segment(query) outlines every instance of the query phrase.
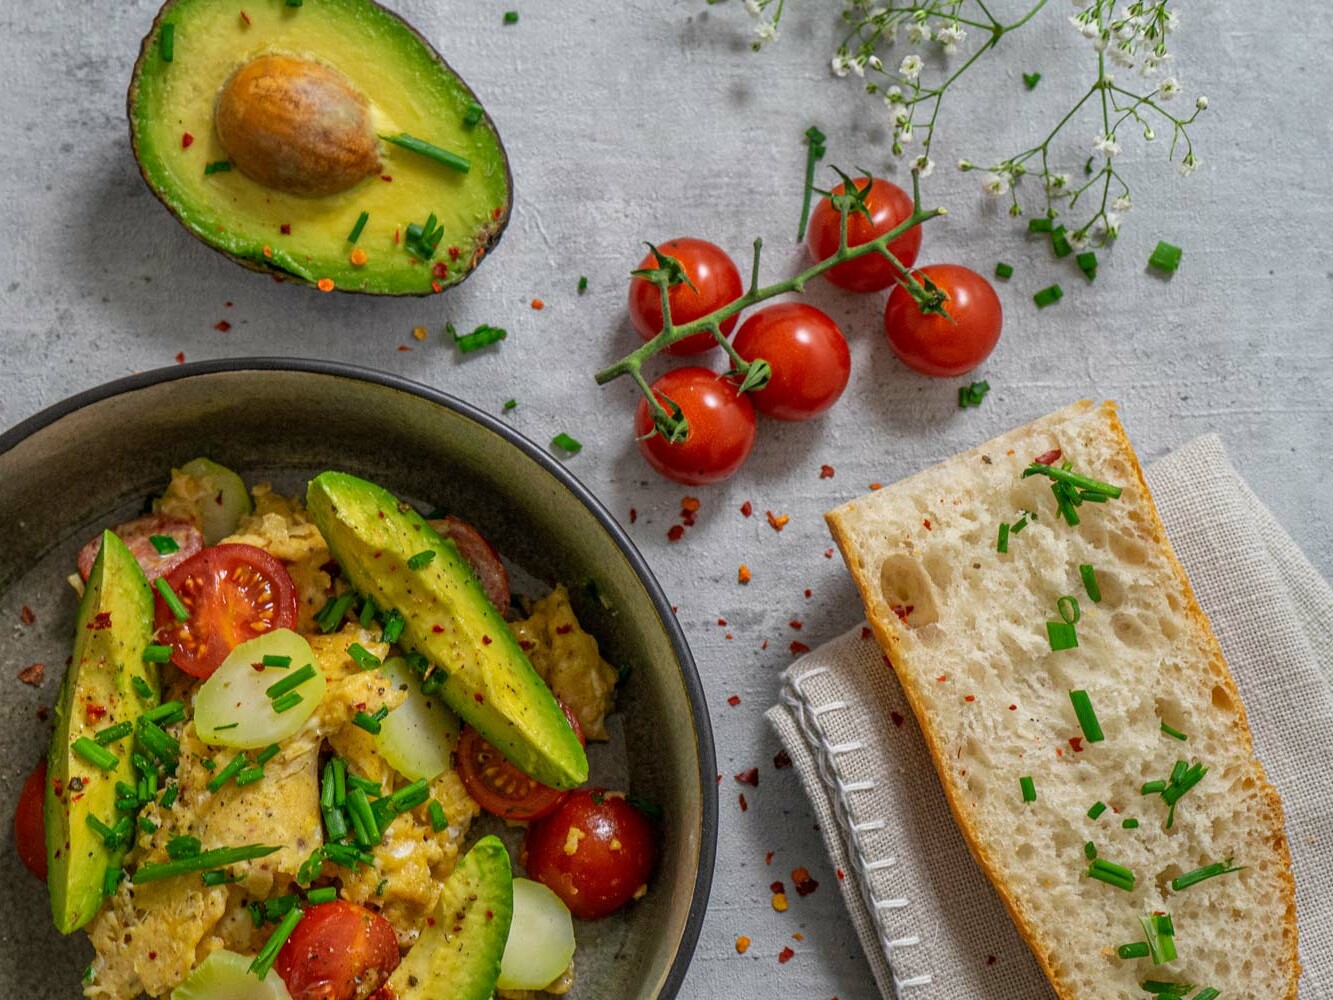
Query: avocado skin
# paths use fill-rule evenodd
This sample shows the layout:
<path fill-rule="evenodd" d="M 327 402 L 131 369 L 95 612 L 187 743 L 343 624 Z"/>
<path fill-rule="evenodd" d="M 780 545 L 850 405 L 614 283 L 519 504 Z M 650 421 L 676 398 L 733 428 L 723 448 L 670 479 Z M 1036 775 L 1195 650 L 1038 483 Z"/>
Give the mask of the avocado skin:
<path fill-rule="evenodd" d="M 419 653 L 448 675 L 441 692 L 446 703 L 523 771 L 544 784 L 563 789 L 578 787 L 588 779 L 587 757 L 558 703 L 532 666 L 451 539 L 444 539 L 416 512 L 377 485 L 345 473 L 324 472 L 309 483 L 307 509 L 353 587 L 372 598 L 379 609 L 396 609 L 407 621 L 399 645 Z M 417 571 L 407 567 L 407 559 L 429 548 L 435 557 Z"/>
<path fill-rule="evenodd" d="M 236 254 L 214 243 L 204 231 L 182 218 L 179 208 L 171 200 L 170 193 L 161 187 L 145 166 L 134 125 L 140 77 L 149 61 L 153 44 L 161 26 L 175 10 L 178 0 L 165 0 L 141 42 L 126 96 L 126 114 L 130 127 L 131 151 L 141 177 L 154 196 L 187 231 L 206 246 L 250 271 L 272 276 L 286 282 L 315 288 L 316 282 L 282 267 L 275 261 Z M 508 156 L 498 129 L 484 105 L 481 119 L 492 131 L 503 170 L 508 197 L 502 216 L 477 230 L 477 241 L 473 264 L 459 272 L 460 278 L 445 285 L 446 289 L 462 283 L 475 272 L 480 262 L 490 255 L 503 236 L 512 215 L 513 199 L 513 175 Z M 453 77 L 477 101 L 475 92 L 410 21 L 375 0 L 364 0 L 366 5 L 385 12 L 403 24 L 433 58 L 442 71 Z M 337 285 L 333 291 L 344 294 L 424 297 L 439 294 L 432 288 L 400 291 L 384 291 Z"/>
<path fill-rule="evenodd" d="M 512 920 L 513 906 L 512 871 L 509 855 L 502 841 L 490 834 L 477 842 L 442 886 L 435 922 L 426 928 L 390 978 L 389 984 L 397 1000 L 488 1000 L 495 988 Z"/>
<path fill-rule="evenodd" d="M 78 610 L 72 661 L 65 674 L 56 707 L 56 728 L 49 751 L 45 807 L 48 865 L 48 888 L 55 928 L 67 935 L 88 923 L 101 908 L 105 872 L 121 863 L 125 848 L 109 849 L 86 822 L 91 814 L 111 827 L 119 819 L 114 806 L 116 781 L 134 784 L 129 737 L 107 748 L 120 759 L 115 769 L 104 772 L 72 753 L 73 741 L 121 721 L 134 721 L 144 709 L 157 704 L 159 687 L 157 666 L 143 662 L 144 647 L 152 641 L 154 597 L 141 568 L 121 539 L 110 530 L 104 532 L 100 549 Z M 143 677 L 155 694 L 147 703 L 133 690 L 131 677 Z M 106 708 L 105 715 L 90 723 L 86 709 L 89 704 Z M 76 797 L 69 795 L 69 784 L 74 776 L 84 781 L 84 791 Z"/>

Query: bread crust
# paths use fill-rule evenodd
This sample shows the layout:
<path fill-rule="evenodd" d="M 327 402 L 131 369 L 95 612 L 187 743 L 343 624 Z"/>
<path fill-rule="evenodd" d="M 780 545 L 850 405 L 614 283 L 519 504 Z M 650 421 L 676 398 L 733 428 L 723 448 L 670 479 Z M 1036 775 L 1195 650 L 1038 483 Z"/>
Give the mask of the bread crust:
<path fill-rule="evenodd" d="M 1060 1000 L 1082 1000 L 1058 973 L 1053 952 L 1043 946 L 1018 894 L 1002 876 L 992 844 L 986 843 L 963 804 L 962 791 L 949 766 L 943 737 L 936 729 L 916 676 L 901 663 L 901 620 L 878 596 L 876 567 L 864 564 L 845 518 L 853 503 L 826 513 L 826 522 L 865 604 L 869 622 L 878 643 L 897 676 L 925 740 L 955 822 L 973 858 L 987 876 Z M 1128 462 L 1145 502 L 1152 542 L 1162 552 L 1174 573 L 1184 604 L 1184 611 L 1206 643 L 1209 667 L 1216 683 L 1227 691 L 1234 707 L 1232 729 L 1250 761 L 1262 793 L 1274 850 L 1282 863 L 1280 877 L 1287 908 L 1283 920 L 1284 964 L 1289 970 L 1287 987 L 1282 1000 L 1297 1000 L 1300 972 L 1295 890 L 1281 800 L 1253 751 L 1253 740 L 1240 694 L 1212 628 L 1170 543 L 1137 456 L 1119 419 L 1115 403 L 1106 401 L 1098 409 L 1115 441 L 1116 451 Z M 947 461 L 943 465 L 998 448 L 1000 440 L 1046 425 L 1056 428 L 1062 420 L 1087 413 L 1096 404 L 1086 399 Z"/>

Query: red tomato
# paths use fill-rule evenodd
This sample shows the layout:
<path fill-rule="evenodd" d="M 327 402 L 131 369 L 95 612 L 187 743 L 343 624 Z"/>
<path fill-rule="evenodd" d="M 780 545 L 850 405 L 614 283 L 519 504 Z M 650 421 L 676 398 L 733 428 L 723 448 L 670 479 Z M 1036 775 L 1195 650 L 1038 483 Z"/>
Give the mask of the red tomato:
<path fill-rule="evenodd" d="M 25 781 L 17 803 L 14 819 L 14 837 L 16 849 L 22 862 L 35 877 L 43 881 L 47 878 L 47 857 L 45 841 L 44 806 L 47 769 L 46 761 L 41 761 Z"/>
<path fill-rule="evenodd" d="M 551 888 L 580 919 L 595 919 L 606 916 L 624 906 L 644 888 L 656 862 L 657 848 L 653 826 L 649 819 L 619 793 L 596 790 L 575 791 L 556 812 L 530 826 L 524 841 L 525 866 L 529 876 Z"/>
<path fill-rule="evenodd" d="M 536 819 L 553 812 L 566 798 L 568 793 L 539 783 L 514 765 L 472 727 L 464 726 L 456 752 L 458 773 L 469 795 L 487 812 L 509 821 L 524 822 Z M 586 745 L 578 720 L 570 709 L 561 702 L 561 708 L 582 745 Z"/>
<path fill-rule="evenodd" d="M 178 622 L 160 594 L 156 598 L 156 622 L 159 640 L 173 646 L 172 661 L 185 672 L 197 677 L 208 677 L 237 644 L 277 628 L 295 629 L 299 605 L 292 579 L 281 562 L 259 548 L 242 544 L 221 544 L 204 549 L 173 570 L 165 579 L 190 613 L 188 620 Z"/>
<path fill-rule="evenodd" d="M 749 393 L 754 406 L 761 413 L 781 420 L 805 420 L 825 411 L 835 403 L 845 389 L 850 375 L 851 359 L 845 338 L 834 321 L 819 309 L 799 302 L 784 302 L 764 308 L 748 317 L 733 342 L 734 349 L 746 360 L 764 358 L 773 370 L 770 380 L 763 389 Z"/>
<path fill-rule="evenodd" d="M 275 965 L 293 1000 L 355 1000 L 367 997 L 379 990 L 399 963 L 400 957 L 396 934 L 387 920 L 373 911 L 349 902 L 339 900 L 309 907 L 278 954 Z"/>
<path fill-rule="evenodd" d="M 429 522 L 441 536 L 453 540 L 461 555 L 471 566 L 481 582 L 488 598 L 502 616 L 506 615 L 510 606 L 510 587 L 508 575 L 495 550 L 479 532 L 468 523 L 452 516 L 447 516 Z"/>
<path fill-rule="evenodd" d="M 679 260 L 694 286 L 683 283 L 669 288 L 669 302 L 674 325 L 683 325 L 724 306 L 743 295 L 741 276 L 734 262 L 721 248 L 707 241 L 691 238 L 671 239 L 657 247 L 661 253 Z M 646 279 L 636 277 L 631 279 L 628 307 L 632 323 L 643 340 L 650 340 L 663 330 L 664 320 L 659 287 Z M 703 332 L 686 338 L 667 348 L 667 354 L 692 355 L 707 352 L 718 345 L 711 333 Z M 734 316 L 720 324 L 721 333 L 728 336 L 738 320 Z M 639 265 L 639 269 L 657 268 L 656 258 L 650 252 Z"/>
<path fill-rule="evenodd" d="M 134 519 L 116 526 L 113 530 L 125 543 L 135 557 L 150 582 L 167 573 L 203 548 L 203 538 L 199 529 L 189 521 L 158 514 L 153 514 Z M 89 578 L 96 558 L 102 546 L 100 534 L 85 545 L 78 555 L 78 571 L 85 581 Z M 178 547 L 174 552 L 160 553 L 151 539 L 155 536 L 171 539 Z"/>
<path fill-rule="evenodd" d="M 640 449 L 650 465 L 661 474 L 680 483 L 692 485 L 718 482 L 732 475 L 748 457 L 755 437 L 756 421 L 753 404 L 724 376 L 701 367 L 689 367 L 669 371 L 651 386 L 657 399 L 671 412 L 671 401 L 680 407 L 688 423 L 688 433 L 683 441 L 673 443 L 657 433 L 647 436 L 655 426 L 645 398 L 640 401 L 635 416 L 635 431 Z"/>
<path fill-rule="evenodd" d="M 912 197 L 901 188 L 886 180 L 875 178 L 866 197 L 866 205 L 871 218 L 855 211 L 848 215 L 848 247 L 860 246 L 893 229 L 911 216 L 913 205 Z M 899 271 L 879 253 L 870 253 L 854 260 L 843 262 L 823 274 L 826 278 L 839 287 L 856 292 L 878 291 L 888 287 L 899 277 Z M 829 197 L 823 197 L 812 211 L 807 232 L 807 246 L 815 259 L 821 261 L 832 257 L 839 250 L 841 218 Z M 920 225 L 913 227 L 889 243 L 888 248 L 904 266 L 910 268 L 917 258 L 922 239 Z M 864 188 L 867 178 L 862 177 L 855 180 L 857 190 Z M 832 188 L 834 194 L 844 193 L 845 183 Z"/>
<path fill-rule="evenodd" d="M 922 374 L 941 377 L 957 376 L 972 370 L 989 356 L 1000 337 L 1002 325 L 1001 303 L 990 283 L 981 275 L 960 265 L 938 264 L 923 267 L 914 272 L 922 279 L 929 279 L 946 295 L 944 308 L 949 315 L 923 314 L 916 302 L 901 284 L 888 297 L 884 319 L 885 331 L 893 351 L 908 367 Z"/>

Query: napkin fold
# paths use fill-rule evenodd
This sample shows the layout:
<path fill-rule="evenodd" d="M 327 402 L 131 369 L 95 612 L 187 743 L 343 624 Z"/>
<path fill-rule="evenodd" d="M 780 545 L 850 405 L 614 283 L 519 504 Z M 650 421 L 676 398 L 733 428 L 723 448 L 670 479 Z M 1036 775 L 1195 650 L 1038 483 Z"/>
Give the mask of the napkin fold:
<path fill-rule="evenodd" d="M 812 803 L 848 908 L 882 996 L 896 1000 L 1045 1000 L 1055 995 L 957 831 L 923 739 L 894 674 L 868 632 L 858 627 L 796 661 L 785 673 L 781 701 L 768 714 Z M 1230 464 L 1219 439 L 1210 435 L 1194 441 L 1148 468 L 1147 477 L 1168 535 L 1216 632 L 1245 702 L 1259 758 L 1282 797 L 1297 889 L 1302 1000 L 1333 997 L 1333 694 L 1333 592 Z"/>

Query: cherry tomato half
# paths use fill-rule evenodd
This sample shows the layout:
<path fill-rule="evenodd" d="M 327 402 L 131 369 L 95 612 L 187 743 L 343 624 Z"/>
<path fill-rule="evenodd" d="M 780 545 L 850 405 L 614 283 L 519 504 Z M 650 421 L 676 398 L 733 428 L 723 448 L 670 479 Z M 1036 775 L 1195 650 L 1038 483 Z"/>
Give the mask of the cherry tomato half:
<path fill-rule="evenodd" d="M 520 822 L 533 820 L 552 813 L 567 797 L 568 793 L 539 783 L 509 761 L 473 727 L 469 725 L 463 729 L 456 752 L 458 773 L 469 795 L 487 812 L 506 820 Z M 581 744 L 586 744 L 579 722 L 567 705 L 559 703 Z"/>
<path fill-rule="evenodd" d="M 635 414 L 635 432 L 640 450 L 650 465 L 661 474 L 679 483 L 692 485 L 718 482 L 732 475 L 744 462 L 752 448 L 756 430 L 754 407 L 745 394 L 738 393 L 736 385 L 724 376 L 701 367 L 687 367 L 668 372 L 650 386 L 657 398 L 669 412 L 673 402 L 680 407 L 688 423 L 688 433 L 683 441 L 672 443 L 659 434 L 647 435 L 655 429 L 646 399 L 641 399 Z"/>
<path fill-rule="evenodd" d="M 21 861 L 36 878 L 46 881 L 48 867 L 45 840 L 44 807 L 47 764 L 43 761 L 38 764 L 25 781 L 17 803 L 14 819 L 14 836 L 16 849 Z"/>
<path fill-rule="evenodd" d="M 338 900 L 309 907 L 278 954 L 275 965 L 293 1000 L 354 1000 L 376 993 L 399 963 L 400 957 L 396 934 L 387 920 L 369 909 L 346 901 Z"/>
<path fill-rule="evenodd" d="M 772 371 L 770 381 L 763 389 L 749 393 L 755 409 L 769 417 L 794 421 L 805 420 L 825 411 L 835 403 L 845 389 L 850 375 L 851 361 L 846 340 L 834 321 L 819 309 L 801 302 L 784 302 L 759 310 L 748 317 L 733 341 L 734 348 L 746 360 L 761 358 L 768 362 Z"/>
<path fill-rule="evenodd" d="M 947 297 L 944 308 L 949 315 L 925 314 L 901 284 L 889 295 L 884 316 L 885 333 L 895 354 L 912 370 L 931 376 L 944 377 L 961 375 L 975 368 L 990 355 L 1001 335 L 1002 311 L 1000 300 L 987 279 L 966 267 L 950 264 L 936 264 L 920 268 L 914 273 L 935 284 Z"/>
<path fill-rule="evenodd" d="M 172 661 L 185 672 L 197 677 L 209 677 L 237 644 L 277 628 L 295 628 L 299 604 L 291 577 L 281 562 L 257 547 L 232 543 L 207 547 L 166 575 L 167 582 L 190 614 L 184 622 L 177 620 L 159 592 L 156 598 L 156 619 L 159 641 L 172 645 Z"/>
<path fill-rule="evenodd" d="M 496 551 L 478 531 L 465 521 L 449 515 L 429 522 L 441 536 L 453 540 L 461 555 L 471 566 L 478 577 L 488 598 L 502 617 L 507 614 L 510 606 L 510 585 L 508 575 Z"/>
<path fill-rule="evenodd" d="M 669 288 L 669 302 L 674 325 L 682 325 L 723 307 L 741 296 L 743 292 L 740 274 L 734 262 L 721 248 L 710 242 L 693 238 L 677 238 L 661 244 L 657 248 L 662 254 L 678 259 L 695 288 L 683 283 Z M 659 287 L 646 279 L 636 277 L 631 279 L 628 304 L 631 321 L 643 340 L 648 341 L 661 332 L 664 322 Z M 667 348 L 667 353 L 680 356 L 704 353 L 716 347 L 718 342 L 710 333 L 705 332 L 685 338 Z M 639 269 L 657 268 L 657 261 L 651 251 L 639 265 Z M 737 321 L 735 315 L 720 325 L 721 333 L 729 336 Z"/>
<path fill-rule="evenodd" d="M 529 876 L 547 886 L 563 900 L 573 914 L 582 919 L 595 919 L 609 915 L 633 899 L 646 884 L 658 858 L 654 826 L 644 813 L 630 804 L 621 793 L 587 789 L 573 792 L 554 813 L 530 826 L 524 841 L 525 866 Z"/>
<path fill-rule="evenodd" d="M 874 178 L 865 199 L 870 218 L 856 211 L 848 215 L 848 247 L 858 246 L 888 232 L 910 217 L 913 209 L 912 198 L 905 190 L 886 180 Z M 869 253 L 861 257 L 839 264 L 823 274 L 835 286 L 856 292 L 880 291 L 892 285 L 899 275 L 898 270 L 879 253 Z M 839 250 L 841 218 L 829 197 L 823 197 L 812 211 L 807 232 L 807 245 L 815 260 L 822 261 L 833 256 Z M 918 224 L 889 243 L 888 248 L 904 266 L 910 268 L 916 260 L 922 242 L 922 231 Z M 858 191 L 865 186 L 867 178 L 862 177 L 855 180 Z M 833 195 L 844 193 L 845 183 L 832 188 Z"/>
<path fill-rule="evenodd" d="M 138 562 L 150 582 L 164 575 L 201 550 L 203 546 L 203 536 L 199 529 L 189 521 L 158 514 L 151 514 L 131 520 L 116 526 L 113 530 L 125 543 Z M 81 549 L 77 560 L 80 576 L 86 581 L 91 574 L 95 560 L 102 546 L 100 533 Z M 161 552 L 153 541 L 157 537 L 160 543 L 170 549 L 167 539 L 177 547 L 173 551 Z"/>

